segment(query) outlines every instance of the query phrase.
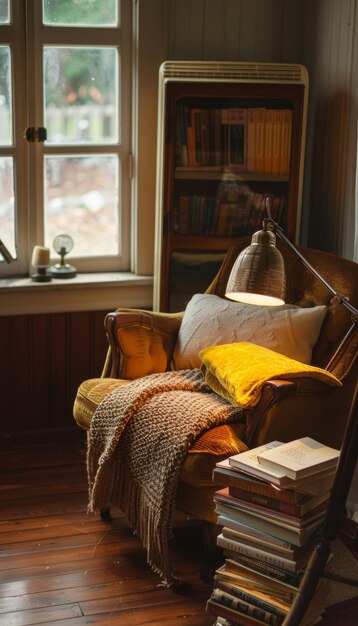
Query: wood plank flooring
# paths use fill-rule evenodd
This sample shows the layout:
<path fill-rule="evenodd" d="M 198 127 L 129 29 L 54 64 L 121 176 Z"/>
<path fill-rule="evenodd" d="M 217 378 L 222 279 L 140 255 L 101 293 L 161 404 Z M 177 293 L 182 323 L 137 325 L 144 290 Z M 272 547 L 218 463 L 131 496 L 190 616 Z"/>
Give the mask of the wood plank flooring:
<path fill-rule="evenodd" d="M 134 536 L 123 515 L 115 510 L 112 524 L 106 524 L 96 515 L 87 513 L 87 485 L 85 469 L 85 441 L 77 438 L 62 441 L 52 434 L 52 443 L 26 441 L 15 444 L 2 440 L 0 454 L 0 539 L 1 549 L 0 572 L 0 626 L 28 626 L 32 625 L 71 626 L 95 625 L 100 626 L 137 626 L 144 625 L 167 626 L 211 626 L 214 620 L 204 609 L 213 586 L 202 582 L 199 576 L 201 552 L 201 533 L 198 525 L 182 517 L 176 518 L 175 533 L 171 548 L 175 571 L 184 583 L 177 589 L 157 589 L 158 577 L 152 573 L 146 562 L 145 553 L 138 538 Z"/>

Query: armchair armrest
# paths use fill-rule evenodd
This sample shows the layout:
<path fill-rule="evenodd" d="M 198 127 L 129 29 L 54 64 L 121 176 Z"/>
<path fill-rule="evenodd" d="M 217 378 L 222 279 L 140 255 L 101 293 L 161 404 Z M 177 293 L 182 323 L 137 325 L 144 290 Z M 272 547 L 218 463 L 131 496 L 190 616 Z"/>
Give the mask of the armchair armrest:
<path fill-rule="evenodd" d="M 349 381 L 345 381 L 344 387 L 330 387 L 322 382 L 309 378 L 302 377 L 297 379 L 287 380 L 276 379 L 267 381 L 264 385 L 259 403 L 247 412 L 247 427 L 245 435 L 245 443 L 251 448 L 258 446 L 273 440 L 288 441 L 304 436 L 310 436 L 336 448 L 340 448 L 348 415 L 350 394 L 348 389 Z"/>
<path fill-rule="evenodd" d="M 105 321 L 105 328 L 109 345 L 109 350 L 102 376 L 127 379 L 131 380 L 140 377 L 153 373 L 162 372 L 169 370 L 175 344 L 183 313 L 160 313 L 136 309 L 123 309 L 107 314 Z"/>

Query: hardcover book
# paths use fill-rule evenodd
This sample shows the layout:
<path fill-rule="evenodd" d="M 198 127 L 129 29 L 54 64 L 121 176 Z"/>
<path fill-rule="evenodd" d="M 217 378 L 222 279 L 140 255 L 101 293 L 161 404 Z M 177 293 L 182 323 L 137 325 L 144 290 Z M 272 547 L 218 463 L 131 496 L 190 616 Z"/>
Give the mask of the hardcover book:
<path fill-rule="evenodd" d="M 265 480 L 240 471 L 230 463 L 228 458 L 217 463 L 213 471 L 213 480 L 218 483 L 239 489 L 246 492 L 247 494 L 251 493 L 269 498 L 277 499 L 281 502 L 285 502 L 294 504 L 298 504 L 307 499 L 308 495 L 297 490 L 283 489 L 270 483 Z"/>
<path fill-rule="evenodd" d="M 207 607 L 207 611 L 217 616 L 217 615 L 224 616 L 229 618 L 229 620 L 233 620 L 235 624 L 240 624 L 240 626 L 255 626 L 265 624 L 263 621 L 243 614 L 210 598 L 207 602 L 206 609 Z"/>
<path fill-rule="evenodd" d="M 234 571 L 228 566 L 229 561 L 229 557 L 222 566 L 216 570 L 215 579 L 216 582 L 221 581 L 227 584 L 234 585 L 246 591 L 251 594 L 256 595 L 262 598 L 266 599 L 270 598 L 270 602 L 286 610 L 292 603 L 298 592 L 297 586 L 287 584 L 264 574 L 255 571 L 247 567 L 242 566 L 241 570 Z M 231 561 L 237 563 L 234 559 Z"/>
<path fill-rule="evenodd" d="M 276 509 L 264 506 L 255 502 L 250 502 L 236 497 L 229 494 L 228 487 L 216 492 L 214 496 L 215 502 L 222 502 L 232 507 L 236 507 L 241 511 L 246 511 L 249 513 L 260 515 L 264 519 L 271 520 L 278 523 L 282 522 L 294 527 L 303 528 L 316 519 L 323 518 L 327 509 L 329 499 L 329 495 L 325 494 L 323 499 L 319 499 L 315 506 L 303 515 L 294 515 L 282 512 Z"/>
<path fill-rule="evenodd" d="M 281 473 L 293 479 L 297 479 L 315 475 L 320 472 L 331 469 L 336 467 L 340 452 L 339 450 L 329 447 L 309 437 L 304 437 L 281 445 L 257 452 L 257 460 L 264 470 L 271 471 L 275 474 Z"/>
<path fill-rule="evenodd" d="M 296 478 L 289 477 L 283 468 L 268 469 L 262 462 L 262 454 L 270 451 L 275 450 L 283 445 L 281 442 L 275 441 L 270 443 L 229 457 L 229 462 L 231 466 L 249 474 L 255 476 L 280 487 L 295 490 L 313 495 L 322 492 L 323 484 L 326 491 L 329 489 L 333 481 L 336 464 L 327 467 L 318 471 L 314 475 L 314 481 L 310 474 Z M 261 455 L 261 462 L 259 462 L 258 455 Z M 328 478 L 328 487 L 325 479 Z"/>
<path fill-rule="evenodd" d="M 259 514 L 250 513 L 246 511 L 240 511 L 235 507 L 230 506 L 221 502 L 216 502 L 215 511 L 218 515 L 233 519 L 247 526 L 247 532 L 250 532 L 250 528 L 257 529 L 295 545 L 300 546 L 304 545 L 315 531 L 321 524 L 324 516 L 308 525 L 303 528 L 299 528 L 280 522 L 265 519 Z"/>
<path fill-rule="evenodd" d="M 283 620 L 287 614 L 289 609 L 289 604 L 286 604 L 268 595 L 257 590 L 255 591 L 246 589 L 235 583 L 236 582 L 229 578 L 222 580 L 219 575 L 215 575 L 215 587 L 222 590 L 251 604 L 271 613 L 279 618 Z"/>
<path fill-rule="evenodd" d="M 290 590 L 297 595 L 301 576 L 263 562 L 259 562 L 243 555 L 239 558 L 227 558 L 225 562 L 225 567 L 228 572 L 232 572 L 258 582 L 264 583 L 274 596 L 276 591 L 279 598 L 281 592 Z"/>
<path fill-rule="evenodd" d="M 298 559 L 296 560 L 287 558 L 281 555 L 274 554 L 269 551 L 259 547 L 247 545 L 246 543 L 237 541 L 231 538 L 225 537 L 222 532 L 217 538 L 217 544 L 223 548 L 239 555 L 243 555 L 274 566 L 294 573 L 300 572 L 307 562 L 310 555 L 309 551 Z"/>
<path fill-rule="evenodd" d="M 275 626 L 277 621 L 275 616 L 270 612 L 249 603 L 233 595 L 227 591 L 219 588 L 214 588 L 210 599 L 234 610 L 261 621 L 272 626 Z"/>
<path fill-rule="evenodd" d="M 271 554 L 294 560 L 298 560 L 309 551 L 313 543 L 310 541 L 304 546 L 294 546 L 287 542 L 283 545 L 274 544 L 272 536 L 262 533 L 260 539 L 252 534 L 253 533 L 241 532 L 225 526 L 221 528 L 223 536 L 234 541 L 241 542 L 248 546 L 255 547 L 270 552 Z"/>
<path fill-rule="evenodd" d="M 240 533 L 244 533 L 252 538 L 254 538 L 260 541 L 268 541 L 276 545 L 280 546 L 284 548 L 291 548 L 292 544 L 286 540 L 269 534 L 264 531 L 260 529 L 257 529 L 242 523 L 238 520 L 236 520 L 231 517 L 224 515 L 219 515 L 217 519 L 217 523 L 222 526 L 231 530 L 236 531 Z"/>
<path fill-rule="evenodd" d="M 315 496 L 304 495 L 302 501 L 298 504 L 282 501 L 280 495 L 283 490 L 276 495 L 279 497 L 270 497 L 258 494 L 253 491 L 249 491 L 233 486 L 228 486 L 228 494 L 231 496 L 241 500 L 281 512 L 285 514 L 300 517 L 304 516 L 310 511 L 323 502 L 327 503 L 330 496 L 329 492 L 324 492 Z M 295 493 L 291 491 L 290 493 Z"/>

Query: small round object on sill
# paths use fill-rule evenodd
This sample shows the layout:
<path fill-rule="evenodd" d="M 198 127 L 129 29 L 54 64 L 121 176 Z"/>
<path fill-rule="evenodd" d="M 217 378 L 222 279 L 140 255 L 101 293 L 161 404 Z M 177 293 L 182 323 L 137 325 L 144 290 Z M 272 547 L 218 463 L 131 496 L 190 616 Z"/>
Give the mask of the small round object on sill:
<path fill-rule="evenodd" d="M 71 265 L 67 264 L 61 265 L 62 264 L 57 264 L 55 265 L 50 267 L 49 269 L 53 278 L 59 278 L 63 279 L 72 278 L 76 276 L 77 275 L 77 271 L 75 267 Z"/>
<path fill-rule="evenodd" d="M 67 234 L 62 234 L 57 236 L 56 236 L 53 242 L 53 246 L 55 250 L 61 257 L 61 262 L 49 268 L 52 276 L 56 278 L 66 279 L 76 277 L 77 271 L 75 267 L 66 263 L 64 259 L 66 254 L 68 254 L 73 248 L 74 242 L 71 236 Z"/>

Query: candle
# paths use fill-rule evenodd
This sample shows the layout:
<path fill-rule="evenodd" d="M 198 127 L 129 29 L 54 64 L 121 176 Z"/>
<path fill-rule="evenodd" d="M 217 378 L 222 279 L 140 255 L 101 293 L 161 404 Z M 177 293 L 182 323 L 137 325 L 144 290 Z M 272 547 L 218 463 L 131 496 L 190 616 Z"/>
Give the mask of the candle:
<path fill-rule="evenodd" d="M 49 266 L 50 262 L 50 249 L 42 246 L 36 245 L 33 250 L 32 259 L 32 266 L 37 267 L 44 267 Z"/>

